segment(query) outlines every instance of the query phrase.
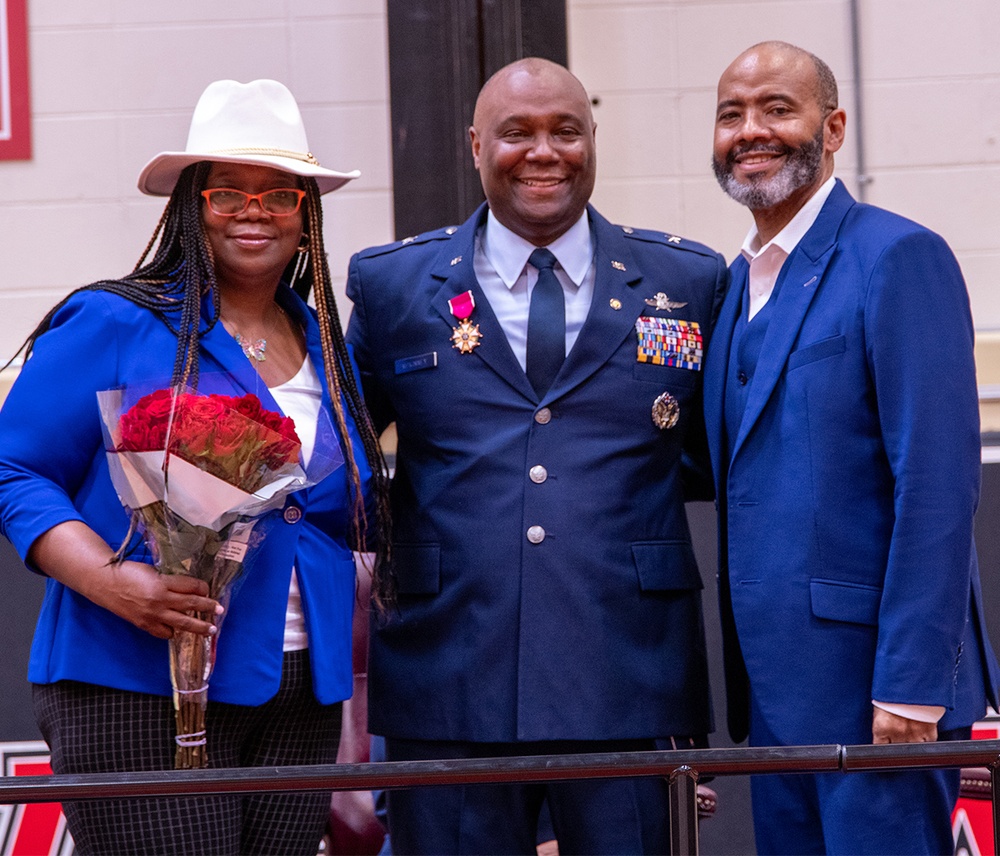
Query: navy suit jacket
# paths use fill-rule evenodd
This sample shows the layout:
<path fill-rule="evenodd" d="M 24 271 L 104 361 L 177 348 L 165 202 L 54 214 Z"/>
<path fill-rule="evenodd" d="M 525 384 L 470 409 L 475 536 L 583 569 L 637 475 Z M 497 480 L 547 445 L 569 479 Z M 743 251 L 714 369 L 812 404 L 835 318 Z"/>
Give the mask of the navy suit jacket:
<path fill-rule="evenodd" d="M 37 537 L 62 521 L 83 520 L 116 549 L 128 531 L 129 520 L 109 477 L 96 392 L 132 383 L 145 391 L 168 385 L 178 339 L 149 311 L 108 292 L 81 292 L 56 313 L 49 331 L 40 337 L 0 411 L 0 528 L 24 559 Z M 269 513 L 254 531 L 267 533 L 262 546 L 248 558 L 219 635 L 216 665 L 210 681 L 210 699 L 245 705 L 259 705 L 276 694 L 281 678 L 285 616 L 292 566 L 297 567 L 310 648 L 314 693 L 323 704 L 348 698 L 352 692 L 351 635 L 355 578 L 353 557 L 348 542 L 352 519 L 345 466 L 313 487 L 289 496 L 285 509 Z M 139 692 L 170 695 L 168 644 L 49 578 L 31 652 L 29 680 L 43 684 L 68 679 Z M 237 395 L 254 392 L 268 409 L 279 409 L 259 375 L 220 322 L 201 336 L 199 391 Z M 285 310 L 305 328 L 307 349 L 324 386 L 323 405 L 329 411 L 319 329 L 313 312 L 287 288 L 278 294 Z M 371 476 L 364 454 L 357 458 L 364 484 Z M 355 427 L 348 417 L 354 449 L 362 449 Z M 141 547 L 130 558 L 150 562 L 149 552 Z"/>
<path fill-rule="evenodd" d="M 997 663 L 986 635 L 973 535 L 981 466 L 977 389 L 973 358 L 974 335 L 967 294 L 959 266 L 943 239 L 917 224 L 880 209 L 856 203 L 839 181 L 814 224 L 783 265 L 772 299 L 776 300 L 737 436 L 726 437 L 723 406 L 730 346 L 749 271 L 742 256 L 731 265 L 732 279 L 706 366 L 706 415 L 720 507 L 720 594 L 725 639 L 730 730 L 737 741 L 747 735 L 748 679 L 759 715 L 784 744 L 871 742 L 871 700 L 945 706 L 941 729 L 965 727 L 983 716 L 987 699 L 996 705 Z"/>
<path fill-rule="evenodd" d="M 635 738 L 703 734 L 712 728 L 699 578 L 683 504 L 683 461 L 686 450 L 704 450 L 700 370 L 637 362 L 637 317 L 658 316 L 697 322 L 707 343 L 715 298 L 728 276 L 722 258 L 707 248 L 659 233 L 616 227 L 589 209 L 596 250 L 595 292 L 589 316 L 549 392 L 539 401 L 479 287 L 473 267 L 475 233 L 487 216 L 484 205 L 466 224 L 360 253 L 351 260 L 348 287 L 354 310 L 349 327 L 370 406 L 381 426 L 395 420 L 399 442 L 393 491 L 395 566 L 400 592 L 398 615 L 373 630 L 370 667 L 370 726 L 374 733 L 423 740 L 505 741 Z M 454 319 L 447 300 L 471 289 L 482 342 L 472 353 L 462 354 L 450 345 Z M 654 400 L 667 390 L 680 402 L 680 423 L 665 431 L 650 416 Z M 672 311 L 655 309 L 657 291 L 685 305 Z M 544 527 L 544 541 L 532 544 L 525 535 L 530 526 Z M 535 465 L 547 470 L 540 484 L 528 477 Z"/>

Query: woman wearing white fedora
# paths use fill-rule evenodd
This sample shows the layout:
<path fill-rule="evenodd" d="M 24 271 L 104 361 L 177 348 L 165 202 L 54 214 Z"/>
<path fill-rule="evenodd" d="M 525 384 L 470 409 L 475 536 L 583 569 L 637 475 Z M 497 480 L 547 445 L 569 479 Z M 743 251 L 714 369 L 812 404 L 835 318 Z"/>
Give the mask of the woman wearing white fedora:
<path fill-rule="evenodd" d="M 159 153 L 141 172 L 138 186 L 144 193 L 171 197 L 150 242 L 132 273 L 79 288 L 49 312 L 27 341 L 29 356 L 0 413 L 0 525 L 29 568 L 48 577 L 29 666 L 36 711 L 57 774 L 172 769 L 175 732 L 166 641 L 177 629 L 212 635 L 215 627 L 191 614 L 220 609 L 202 581 L 157 574 L 146 549 L 135 537 L 122 560 L 112 560 L 129 531 L 129 519 L 110 480 L 95 392 L 154 379 L 196 385 L 199 392 L 256 393 L 265 407 L 293 417 L 306 460 L 321 445 L 317 426 L 329 425 L 346 465 L 267 515 L 266 536 L 244 571 L 219 635 L 207 717 L 209 762 L 212 767 L 334 763 L 343 701 L 352 692 L 351 629 L 355 575 L 351 549 L 365 550 L 366 532 L 387 523 L 387 477 L 338 318 L 323 246 L 321 196 L 359 175 L 323 168 L 310 153 L 296 101 L 282 84 L 265 79 L 244 84 L 226 80 L 209 84 L 195 110 L 185 151 Z M 81 801 L 64 807 L 80 853 L 316 853 L 329 811 L 328 793 Z M 374 569 L 376 599 L 392 599 L 383 560 Z M 319 312 L 304 303 L 312 291 Z"/>

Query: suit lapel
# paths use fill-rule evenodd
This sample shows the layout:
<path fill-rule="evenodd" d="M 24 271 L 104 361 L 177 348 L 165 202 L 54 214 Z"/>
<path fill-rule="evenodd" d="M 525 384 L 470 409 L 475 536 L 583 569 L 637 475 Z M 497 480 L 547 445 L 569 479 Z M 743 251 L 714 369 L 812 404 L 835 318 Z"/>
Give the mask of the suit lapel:
<path fill-rule="evenodd" d="M 445 325 L 442 329 L 443 341 L 448 341 L 459 320 L 452 314 L 448 300 L 470 290 L 475 298 L 475 308 L 471 317 L 472 324 L 478 324 L 482 337 L 477 348 L 463 358 L 481 360 L 499 376 L 524 396 L 535 402 L 537 397 L 509 344 L 506 335 L 479 285 L 474 268 L 475 235 L 478 229 L 485 220 L 487 209 L 484 204 L 459 230 L 445 246 L 432 268 L 431 275 L 442 283 L 432 299 L 432 306 L 440 315 Z"/>
<path fill-rule="evenodd" d="M 721 494 L 721 487 L 727 466 L 723 414 L 728 367 L 733 334 L 743 302 L 743 294 L 746 287 L 749 265 L 740 254 L 730 267 L 731 280 L 711 336 L 705 362 L 704 387 L 706 426 L 717 485 Z"/>
<path fill-rule="evenodd" d="M 779 278 L 775 308 L 766 333 L 738 435 L 733 446 L 734 457 L 763 410 L 781 375 L 811 303 L 821 286 L 826 269 L 837 248 L 836 240 L 842 220 L 854 201 L 838 179 L 837 184 L 813 225 L 786 261 Z"/>
<path fill-rule="evenodd" d="M 201 332 L 200 349 L 218 366 L 214 368 L 203 361 L 200 375 L 204 382 L 204 391 L 240 395 L 250 392 L 258 397 L 265 408 L 281 412 L 266 384 L 219 320 L 211 331 Z M 307 352 L 320 378 L 323 389 L 323 403 L 325 407 L 330 407 L 330 395 L 323 366 L 324 362 L 317 322 L 300 299 L 284 286 L 279 286 L 277 301 L 295 322 L 301 325 L 305 332 Z"/>
<path fill-rule="evenodd" d="M 586 380 L 608 361 L 634 327 L 636 318 L 647 308 L 641 290 L 635 287 L 643 278 L 621 229 L 612 225 L 592 208 L 588 207 L 595 243 L 595 281 L 593 298 L 586 320 L 574 345 L 544 400 L 548 400 L 566 393 Z"/>

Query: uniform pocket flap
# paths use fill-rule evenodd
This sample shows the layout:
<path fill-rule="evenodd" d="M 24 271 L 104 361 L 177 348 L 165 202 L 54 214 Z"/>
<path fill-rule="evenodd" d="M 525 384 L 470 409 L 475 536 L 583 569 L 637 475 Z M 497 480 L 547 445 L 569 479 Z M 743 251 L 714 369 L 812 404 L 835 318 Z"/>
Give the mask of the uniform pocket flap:
<path fill-rule="evenodd" d="M 639 586 L 642 591 L 685 590 L 703 589 L 703 585 L 691 543 L 686 541 L 671 541 L 633 544 L 632 550 L 638 576 Z"/>
<path fill-rule="evenodd" d="M 812 613 L 819 618 L 876 626 L 882 593 L 880 588 L 850 582 L 812 579 L 810 585 Z"/>
<path fill-rule="evenodd" d="M 436 544 L 394 544 L 392 562 L 396 575 L 399 594 L 417 595 L 422 594 L 437 594 L 440 590 L 440 547 Z"/>

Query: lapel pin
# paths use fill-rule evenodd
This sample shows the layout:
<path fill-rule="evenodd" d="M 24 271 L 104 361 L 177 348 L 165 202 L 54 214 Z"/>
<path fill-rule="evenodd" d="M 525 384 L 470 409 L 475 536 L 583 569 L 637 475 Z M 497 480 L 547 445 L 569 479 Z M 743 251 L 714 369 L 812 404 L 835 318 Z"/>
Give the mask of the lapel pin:
<path fill-rule="evenodd" d="M 814 275 L 812 278 L 803 284 L 803 287 L 807 287 L 811 285 L 815 282 L 817 281 L 817 276 Z"/>
<path fill-rule="evenodd" d="M 403 239 L 402 238 L 401 244 L 405 245 L 411 243 L 416 240 L 417 236 L 411 236 Z"/>
<path fill-rule="evenodd" d="M 611 263 L 613 268 L 620 271 L 626 271 L 625 265 L 619 261 L 613 260 Z"/>
<path fill-rule="evenodd" d="M 454 234 L 457 230 L 457 226 L 451 226 L 445 229 L 445 233 L 450 236 Z"/>
<path fill-rule="evenodd" d="M 681 237 L 674 235 L 665 235 L 669 243 L 673 243 L 677 244 L 681 243 L 682 239 Z"/>
<path fill-rule="evenodd" d="M 633 234 L 635 230 L 631 227 L 625 226 L 623 227 L 622 228 L 624 233 L 627 234 Z"/>
<path fill-rule="evenodd" d="M 621 309 L 622 307 L 621 301 L 616 298 L 612 298 L 610 301 L 610 306 L 612 309 L 617 311 Z"/>
<path fill-rule="evenodd" d="M 453 258 L 450 263 L 451 267 L 457 264 L 462 261 L 462 256 L 458 256 L 458 257 Z"/>

